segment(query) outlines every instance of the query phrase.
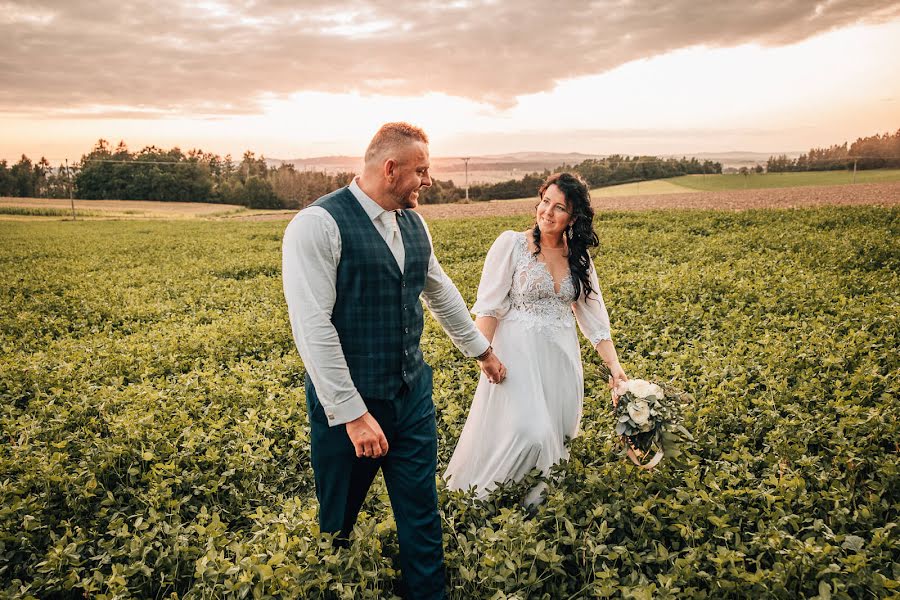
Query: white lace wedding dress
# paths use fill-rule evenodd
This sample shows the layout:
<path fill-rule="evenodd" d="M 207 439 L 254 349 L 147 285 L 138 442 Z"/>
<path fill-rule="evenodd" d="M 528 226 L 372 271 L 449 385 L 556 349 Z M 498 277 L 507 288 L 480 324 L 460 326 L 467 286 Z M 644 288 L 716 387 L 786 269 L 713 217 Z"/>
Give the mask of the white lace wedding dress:
<path fill-rule="evenodd" d="M 492 343 L 495 353 L 507 368 L 507 377 L 500 385 L 491 384 L 482 372 L 466 423 L 444 476 L 450 489 L 468 489 L 475 485 L 477 497 L 483 497 L 499 483 L 519 479 L 536 466 L 546 474 L 552 465 L 568 457 L 565 440 L 578 434 L 584 393 L 583 371 L 575 322 L 594 347 L 601 340 L 610 338 L 609 318 L 601 294 L 593 264 L 589 268 L 594 293 L 588 301 L 574 301 L 574 286 L 569 276 L 557 288 L 547 267 L 530 253 L 525 233 L 506 231 L 499 236 L 487 254 L 473 313 L 478 316 L 495 316 L 498 324 Z M 542 485 L 528 493 L 527 504 L 539 502 Z"/>

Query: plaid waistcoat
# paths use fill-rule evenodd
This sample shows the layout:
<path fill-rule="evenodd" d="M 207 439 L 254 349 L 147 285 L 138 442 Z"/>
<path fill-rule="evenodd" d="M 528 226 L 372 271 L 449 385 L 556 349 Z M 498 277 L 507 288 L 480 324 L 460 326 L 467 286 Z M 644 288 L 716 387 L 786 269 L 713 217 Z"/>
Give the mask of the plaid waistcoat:
<path fill-rule="evenodd" d="M 422 372 L 425 365 L 419 345 L 423 329 L 423 310 L 420 297 L 425 285 L 431 249 L 425 229 L 418 217 L 405 211 L 398 213 L 397 219 L 405 252 L 405 265 L 402 274 L 390 249 L 365 211 L 347 187 L 317 199 L 314 204 L 327 210 L 337 223 L 341 237 L 341 257 L 337 268 L 336 297 L 331 320 L 337 331 L 354 385 L 363 397 L 393 399 L 404 382 L 411 385 Z"/>

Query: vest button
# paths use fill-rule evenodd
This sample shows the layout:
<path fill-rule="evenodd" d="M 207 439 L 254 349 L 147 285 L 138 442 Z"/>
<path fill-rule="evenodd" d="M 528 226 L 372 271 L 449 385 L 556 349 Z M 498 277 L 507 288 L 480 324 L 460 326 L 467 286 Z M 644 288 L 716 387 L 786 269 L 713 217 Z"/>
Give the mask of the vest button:
<path fill-rule="evenodd" d="M 408 334 L 409 332 L 409 328 L 407 327 L 405 328 L 404 329 L 404 333 Z"/>
<path fill-rule="evenodd" d="M 408 356 L 409 352 L 408 354 L 408 350 L 404 350 L 404 355 L 407 356 Z"/>
<path fill-rule="evenodd" d="M 404 370 L 402 373 L 403 378 L 405 379 L 407 376 L 407 372 Z"/>

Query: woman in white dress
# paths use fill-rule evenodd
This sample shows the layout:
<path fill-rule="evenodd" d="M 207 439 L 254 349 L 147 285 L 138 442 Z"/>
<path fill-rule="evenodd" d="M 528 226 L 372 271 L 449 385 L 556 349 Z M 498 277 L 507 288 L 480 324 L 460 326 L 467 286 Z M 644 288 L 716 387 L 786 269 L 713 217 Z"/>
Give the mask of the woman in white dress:
<path fill-rule="evenodd" d="M 487 255 L 473 311 L 477 326 L 491 342 L 495 352 L 507 368 L 507 377 L 500 383 L 491 382 L 482 373 L 464 429 L 444 476 L 450 489 L 468 489 L 475 486 L 477 497 L 484 498 L 497 484 L 520 479 L 536 466 L 546 475 L 552 465 L 569 457 L 564 442 L 578 434 L 585 386 L 575 321 L 613 373 L 612 385 L 627 380 L 611 339 L 609 319 L 588 250 L 600 244 L 592 225 L 593 215 L 587 185 L 576 175 L 561 173 L 550 176 L 541 187 L 534 228 L 524 232 L 505 231 L 497 238 Z M 536 486 L 525 499 L 527 505 L 539 502 L 543 486 Z"/>

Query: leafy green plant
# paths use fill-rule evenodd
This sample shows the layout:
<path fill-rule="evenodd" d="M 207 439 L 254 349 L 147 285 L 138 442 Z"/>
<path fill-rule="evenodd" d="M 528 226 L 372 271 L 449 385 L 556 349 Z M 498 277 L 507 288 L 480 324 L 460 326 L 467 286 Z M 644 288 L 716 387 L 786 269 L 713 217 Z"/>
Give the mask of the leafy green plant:
<path fill-rule="evenodd" d="M 900 312 L 900 211 L 878 207 L 784 211 L 610 213 L 596 218 L 601 245 L 594 257 L 625 371 L 676 380 L 695 397 L 684 406 L 685 425 L 696 441 L 649 473 L 623 460 L 609 414 L 609 392 L 599 358 L 583 340 L 586 394 L 581 435 L 570 442 L 571 458 L 545 478 L 546 499 L 532 512 L 519 503 L 538 477 L 501 488 L 483 502 L 440 486 L 448 583 L 451 598 L 889 597 L 900 590 L 898 503 L 900 497 L 898 316 Z M 317 525 L 301 362 L 294 347 L 279 279 L 280 237 L 285 223 L 158 222 L 0 223 L 0 596 L 27 598 L 230 597 L 385 598 L 398 593 L 397 538 L 384 484 L 376 479 L 349 549 L 336 549 Z M 477 380 L 477 364 L 460 356 L 430 317 L 422 340 L 426 358 L 434 367 L 440 470 L 445 466 L 465 420 Z M 526 229 L 527 218 L 432 221 L 437 256 L 471 306 L 487 248 L 503 229 Z"/>

